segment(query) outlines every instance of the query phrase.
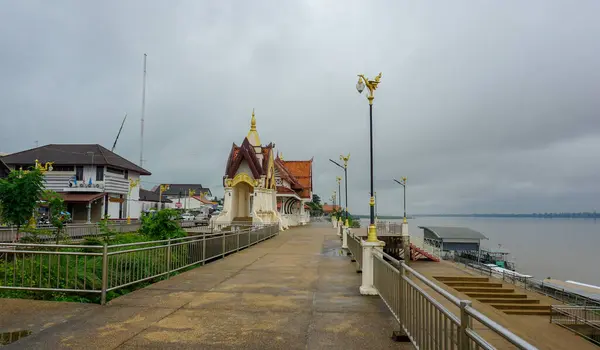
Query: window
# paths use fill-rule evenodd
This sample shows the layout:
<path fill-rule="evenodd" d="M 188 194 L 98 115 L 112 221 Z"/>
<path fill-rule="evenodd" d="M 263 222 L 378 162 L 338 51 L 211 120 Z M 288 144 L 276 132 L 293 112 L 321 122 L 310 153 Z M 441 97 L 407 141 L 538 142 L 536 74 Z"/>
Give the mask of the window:
<path fill-rule="evenodd" d="M 83 166 L 76 166 L 76 180 L 79 181 L 83 181 Z"/>
<path fill-rule="evenodd" d="M 96 181 L 104 181 L 104 167 L 102 166 L 97 166 L 96 169 Z"/>
<path fill-rule="evenodd" d="M 107 167 L 106 170 L 109 173 L 121 175 L 124 174 L 124 171 L 120 169 L 109 167 Z"/>
<path fill-rule="evenodd" d="M 68 172 L 73 172 L 74 170 L 74 166 L 71 166 L 59 165 L 57 166 L 53 166 L 53 171 Z"/>

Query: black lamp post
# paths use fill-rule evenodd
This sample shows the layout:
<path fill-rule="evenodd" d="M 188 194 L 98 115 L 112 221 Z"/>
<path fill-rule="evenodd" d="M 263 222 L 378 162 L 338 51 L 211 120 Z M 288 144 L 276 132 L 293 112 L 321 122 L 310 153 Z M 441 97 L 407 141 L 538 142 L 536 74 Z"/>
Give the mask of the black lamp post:
<path fill-rule="evenodd" d="M 370 191 L 371 195 L 370 202 L 370 223 L 368 231 L 367 242 L 378 242 L 375 223 L 375 211 L 374 209 L 375 203 L 374 193 L 373 160 L 373 108 L 374 92 L 377 88 L 381 78 L 382 74 L 381 72 L 374 80 L 370 80 L 363 75 L 358 75 L 359 79 L 356 87 L 359 93 L 363 93 L 362 92 L 366 86 L 368 90 L 368 94 L 367 98 L 369 102 L 370 118 Z"/>
<path fill-rule="evenodd" d="M 346 226 L 349 226 L 348 215 L 348 194 L 347 167 L 348 161 L 350 157 L 350 153 L 346 156 L 340 155 L 340 159 L 344 162 L 343 166 L 337 162 L 331 159 L 328 159 L 333 163 L 344 170 L 345 195 L 345 208 L 344 213 L 345 213 L 344 217 Z"/>
<path fill-rule="evenodd" d="M 404 196 L 403 203 L 404 213 L 403 222 L 405 223 L 407 222 L 406 213 L 406 182 L 407 178 L 402 176 L 401 181 L 399 181 L 394 179 L 395 182 L 399 184 L 403 187 L 403 198 Z"/>

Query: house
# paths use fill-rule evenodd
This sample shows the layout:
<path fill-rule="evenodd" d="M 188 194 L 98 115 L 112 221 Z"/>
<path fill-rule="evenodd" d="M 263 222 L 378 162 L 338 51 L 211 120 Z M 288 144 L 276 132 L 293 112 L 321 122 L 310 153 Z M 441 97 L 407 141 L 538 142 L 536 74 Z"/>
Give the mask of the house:
<path fill-rule="evenodd" d="M 172 202 L 170 199 L 163 195 L 162 200 L 159 200 L 159 195 L 158 193 L 140 188 L 139 193 L 139 201 L 141 204 L 141 208 L 142 212 L 146 212 L 152 209 L 158 210 L 167 208 L 171 207 Z"/>
<path fill-rule="evenodd" d="M 263 146 L 256 128 L 256 119 L 253 110 L 250 130 L 239 146 L 234 143 L 231 148 L 226 164 L 223 185 L 225 191 L 223 209 L 219 215 L 212 221 L 218 226 L 226 226 L 234 222 L 244 222 L 260 224 L 279 224 L 284 230 L 290 226 L 303 225 L 310 221 L 310 215 L 305 209 L 304 204 L 312 200 L 312 160 L 286 161 L 279 154 L 275 155 L 275 145 L 271 143 Z"/>
<path fill-rule="evenodd" d="M 11 170 L 20 169 L 26 169 L 39 165 L 46 168 L 45 177 L 45 189 L 57 191 L 63 198 L 74 221 L 85 222 L 94 222 L 99 220 L 104 216 L 109 215 L 111 219 L 123 219 L 129 217 L 136 219 L 140 217 L 142 206 L 139 201 L 140 177 L 152 174 L 126 159 L 97 144 L 51 144 L 11 154 L 0 158 Z"/>
<path fill-rule="evenodd" d="M 3 160 L 0 157 L 0 179 L 3 178 L 7 177 L 10 171 L 9 167 L 5 164 Z"/>
<path fill-rule="evenodd" d="M 417 226 L 423 230 L 423 237 L 425 241 L 436 247 L 440 247 L 442 251 L 478 251 L 481 247 L 481 240 L 487 240 L 488 238 L 481 233 L 472 229 L 464 227 Z"/>
<path fill-rule="evenodd" d="M 167 190 L 161 193 L 174 203 L 173 207 L 187 209 L 196 209 L 203 206 L 202 202 L 195 198 L 196 196 L 204 198 L 212 196 L 211 190 L 202 186 L 201 184 L 165 184 L 169 186 Z M 153 191 L 158 195 L 160 191 L 160 185 L 153 187 Z"/>

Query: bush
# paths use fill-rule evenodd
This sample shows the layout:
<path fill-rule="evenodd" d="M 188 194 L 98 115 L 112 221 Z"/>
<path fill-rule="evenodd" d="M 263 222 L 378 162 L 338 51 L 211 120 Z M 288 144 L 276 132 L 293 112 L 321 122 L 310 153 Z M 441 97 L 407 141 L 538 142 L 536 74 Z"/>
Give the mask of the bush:
<path fill-rule="evenodd" d="M 163 209 L 151 215 L 143 216 L 140 232 L 154 240 L 163 240 L 165 239 L 182 237 L 186 236 L 186 232 L 180 227 L 177 221 L 176 221 L 179 215 L 176 209 Z"/>

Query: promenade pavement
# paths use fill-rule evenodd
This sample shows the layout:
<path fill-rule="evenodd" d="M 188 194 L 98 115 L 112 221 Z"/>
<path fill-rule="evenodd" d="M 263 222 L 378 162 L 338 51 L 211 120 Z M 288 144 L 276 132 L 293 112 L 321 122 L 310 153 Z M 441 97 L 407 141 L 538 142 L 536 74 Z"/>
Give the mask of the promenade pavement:
<path fill-rule="evenodd" d="M 329 226 L 314 224 L 310 226 L 292 229 L 262 243 L 213 263 L 192 270 L 116 299 L 105 306 L 70 303 L 0 300 L 0 332 L 22 329 L 33 330 L 31 335 L 5 347 L 7 349 L 253 349 L 410 349 L 412 345 L 392 342 L 391 334 L 398 327 L 380 298 L 362 296 L 358 293 L 361 275 L 356 273 L 354 266 L 341 250 L 339 238 Z M 7 313 L 6 305 L 22 305 Z"/>

